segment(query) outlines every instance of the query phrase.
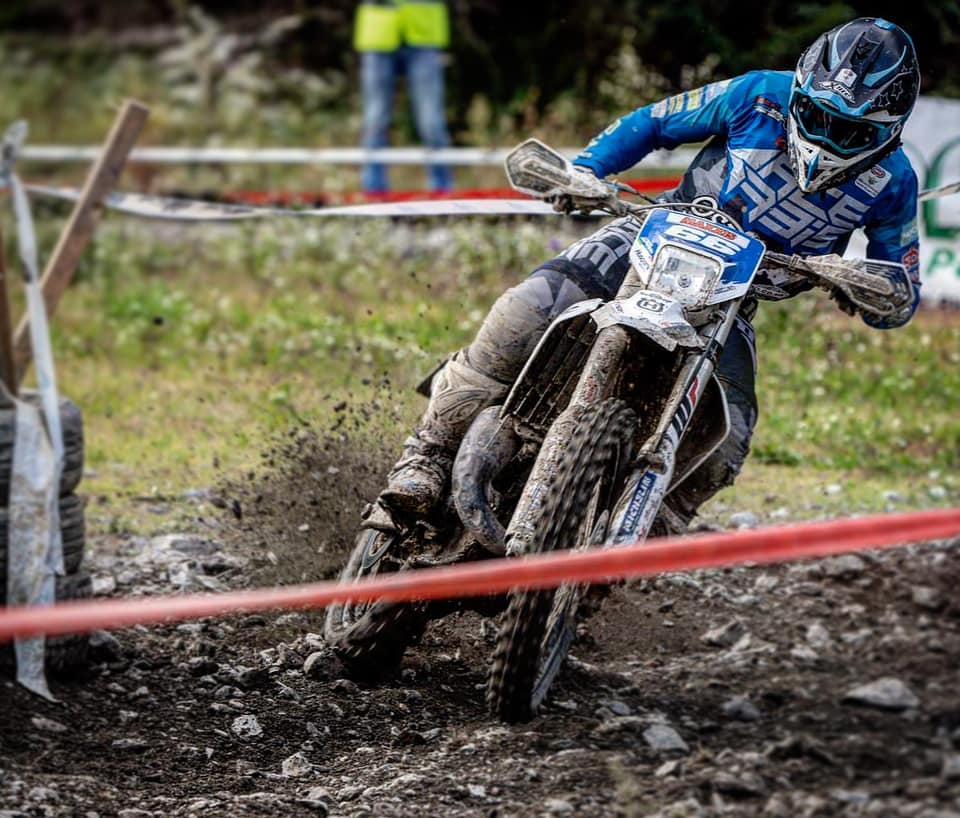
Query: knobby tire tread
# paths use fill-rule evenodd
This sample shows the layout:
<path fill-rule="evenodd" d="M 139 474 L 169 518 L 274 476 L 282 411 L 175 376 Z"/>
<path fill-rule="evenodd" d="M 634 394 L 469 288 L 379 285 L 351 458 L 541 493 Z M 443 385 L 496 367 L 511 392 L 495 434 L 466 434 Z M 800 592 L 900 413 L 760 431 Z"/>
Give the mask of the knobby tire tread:
<path fill-rule="evenodd" d="M 426 625 L 424 607 L 415 603 L 380 602 L 372 605 L 354 623 L 345 626 L 341 620 L 343 603 L 335 603 L 327 608 L 324 629 L 325 639 L 351 675 L 361 681 L 375 682 L 391 676 L 399 666 L 407 648 L 421 636 Z M 362 532 L 340 577 L 341 582 L 348 582 L 357 578 L 364 549 L 364 532 Z"/>
<path fill-rule="evenodd" d="M 76 573 L 82 564 L 85 547 L 85 514 L 83 499 L 75 494 L 68 494 L 59 499 L 59 509 L 64 567 L 66 574 Z M 8 550 L 8 510 L 0 507 L 0 602 L 6 601 L 6 593 Z"/>
<path fill-rule="evenodd" d="M 536 522 L 535 547 L 539 554 L 573 546 L 569 539 L 580 529 L 592 493 L 609 469 L 632 438 L 636 425 L 635 413 L 620 399 L 610 399 L 584 407 L 561 460 Z M 558 588 L 514 593 L 501 621 L 487 688 L 488 705 L 492 715 L 508 723 L 527 721 L 535 716 L 538 708 L 532 701 L 540 667 L 541 650 L 547 624 Z"/>
<path fill-rule="evenodd" d="M 64 441 L 64 459 L 59 490 L 59 495 L 64 496 L 75 490 L 82 478 L 84 462 L 84 441 L 82 412 L 73 401 L 61 396 L 60 401 L 60 418 Z M 0 411 L 0 501 L 6 506 L 9 496 L 9 486 L 15 430 L 15 410 L 3 407 Z M 39 406 L 41 400 L 35 391 L 23 390 L 18 397 L 31 405 Z"/>

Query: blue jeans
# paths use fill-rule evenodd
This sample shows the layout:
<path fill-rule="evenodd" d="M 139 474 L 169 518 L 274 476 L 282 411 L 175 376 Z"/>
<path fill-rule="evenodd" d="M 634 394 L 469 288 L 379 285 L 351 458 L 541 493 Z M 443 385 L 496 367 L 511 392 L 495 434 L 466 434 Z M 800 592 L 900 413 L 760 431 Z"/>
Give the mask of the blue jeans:
<path fill-rule="evenodd" d="M 363 148 L 385 148 L 389 143 L 389 131 L 392 113 L 395 81 L 398 74 L 405 73 L 417 130 L 424 145 L 430 148 L 441 148 L 449 146 L 450 140 L 445 121 L 442 51 L 436 49 L 403 47 L 394 52 L 362 52 L 361 57 L 361 72 L 363 103 Z M 388 188 L 387 170 L 382 163 L 369 163 L 364 166 L 362 174 L 362 188 L 368 192 L 385 192 Z M 451 170 L 446 165 L 429 165 L 430 190 L 448 191 L 452 186 Z"/>

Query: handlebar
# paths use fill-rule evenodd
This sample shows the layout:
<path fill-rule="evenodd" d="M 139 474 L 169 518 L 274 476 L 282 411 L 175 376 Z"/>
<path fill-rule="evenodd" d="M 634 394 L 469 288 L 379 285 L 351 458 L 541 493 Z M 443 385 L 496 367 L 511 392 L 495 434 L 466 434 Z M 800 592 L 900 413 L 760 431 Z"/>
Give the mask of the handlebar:
<path fill-rule="evenodd" d="M 563 200 L 569 209 L 587 213 L 597 210 L 617 216 L 640 216 L 655 208 L 686 209 L 692 214 L 741 229 L 740 225 L 725 212 L 704 203 L 660 202 L 644 197 L 646 204 L 631 203 L 620 198 L 620 191 L 636 192 L 622 184 L 599 179 L 589 172 L 576 167 L 563 155 L 536 139 L 527 139 L 505 158 L 505 169 L 512 188 L 536 198 L 549 201 Z M 854 306 L 875 316 L 884 317 L 897 314 L 912 305 L 914 296 L 912 284 L 902 264 L 864 259 L 846 260 L 837 255 L 812 256 L 786 255 L 768 251 L 762 263 L 768 268 L 775 267 L 806 277 L 815 285 L 833 293 L 840 291 Z"/>

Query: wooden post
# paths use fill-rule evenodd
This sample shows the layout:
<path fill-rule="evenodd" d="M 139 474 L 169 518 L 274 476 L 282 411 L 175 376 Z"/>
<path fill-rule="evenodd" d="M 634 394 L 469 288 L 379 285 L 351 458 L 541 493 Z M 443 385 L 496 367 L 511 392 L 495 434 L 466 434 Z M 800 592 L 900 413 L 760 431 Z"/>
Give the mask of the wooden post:
<path fill-rule="evenodd" d="M 0 376 L 6 389 L 15 398 L 18 391 L 18 382 L 13 355 L 13 328 L 9 298 L 9 293 L 6 272 L 5 255 L 2 230 L 0 230 Z M 0 406 L 6 406 L 7 402 L 5 398 L 0 398 Z"/>
<path fill-rule="evenodd" d="M 99 206 L 116 185 L 131 151 L 145 123 L 150 109 L 137 101 L 126 100 L 116 118 L 100 155 L 91 169 L 80 195 L 64 228 L 42 276 L 41 284 L 48 317 L 52 317 L 73 276 L 82 254 L 93 235 L 101 210 Z M 17 328 L 14 340 L 15 385 L 19 384 L 31 362 L 31 351 L 29 333 L 29 316 L 24 316 Z"/>

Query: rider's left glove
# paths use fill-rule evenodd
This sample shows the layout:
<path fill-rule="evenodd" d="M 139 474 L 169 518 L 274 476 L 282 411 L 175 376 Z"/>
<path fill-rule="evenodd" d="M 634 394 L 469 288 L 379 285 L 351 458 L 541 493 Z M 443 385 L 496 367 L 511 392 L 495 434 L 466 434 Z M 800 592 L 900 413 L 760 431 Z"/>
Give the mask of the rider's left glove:
<path fill-rule="evenodd" d="M 830 292 L 830 297 L 836 304 L 839 309 L 846 314 L 852 316 L 856 315 L 858 311 L 857 307 L 841 289 L 837 288 L 833 288 Z"/>

